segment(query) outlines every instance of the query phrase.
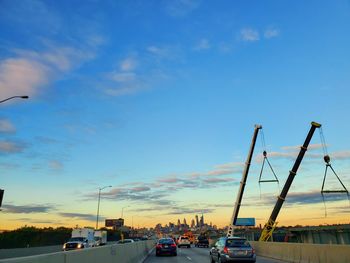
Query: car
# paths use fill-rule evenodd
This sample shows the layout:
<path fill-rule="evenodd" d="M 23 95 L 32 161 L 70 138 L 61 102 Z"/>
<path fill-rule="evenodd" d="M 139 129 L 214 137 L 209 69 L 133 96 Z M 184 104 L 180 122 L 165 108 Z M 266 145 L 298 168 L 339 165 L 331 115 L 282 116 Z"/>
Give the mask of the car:
<path fill-rule="evenodd" d="M 134 240 L 130 239 L 122 239 L 124 240 L 120 240 L 116 243 L 119 244 L 134 243 Z"/>
<path fill-rule="evenodd" d="M 178 242 L 177 245 L 179 248 L 183 246 L 185 246 L 189 248 L 191 247 L 191 244 L 188 236 L 181 236 L 178 238 Z"/>
<path fill-rule="evenodd" d="M 207 247 L 208 249 L 209 245 L 209 241 L 207 237 L 205 236 L 204 236 L 201 235 L 197 237 L 195 243 L 195 247 Z"/>
<path fill-rule="evenodd" d="M 73 237 L 68 240 L 68 242 L 64 243 L 63 247 L 62 248 L 63 251 L 73 250 L 77 249 L 81 249 L 90 247 L 90 245 L 87 239 L 83 237 Z"/>
<path fill-rule="evenodd" d="M 256 262 L 256 255 L 254 250 L 247 240 L 241 237 L 223 237 L 218 239 L 214 246 L 210 251 L 210 263 L 221 262 Z"/>
<path fill-rule="evenodd" d="M 156 245 L 156 256 L 160 256 L 166 254 L 170 255 L 177 256 L 177 248 L 175 243 L 173 239 L 171 238 L 163 238 L 159 239 Z"/>

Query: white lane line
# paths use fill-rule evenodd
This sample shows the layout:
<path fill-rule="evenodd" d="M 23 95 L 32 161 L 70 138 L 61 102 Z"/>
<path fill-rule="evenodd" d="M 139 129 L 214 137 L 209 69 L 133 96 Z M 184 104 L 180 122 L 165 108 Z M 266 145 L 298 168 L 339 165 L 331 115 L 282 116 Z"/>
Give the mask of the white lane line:
<path fill-rule="evenodd" d="M 191 261 L 192 261 L 192 260 L 188 255 L 186 258 Z"/>

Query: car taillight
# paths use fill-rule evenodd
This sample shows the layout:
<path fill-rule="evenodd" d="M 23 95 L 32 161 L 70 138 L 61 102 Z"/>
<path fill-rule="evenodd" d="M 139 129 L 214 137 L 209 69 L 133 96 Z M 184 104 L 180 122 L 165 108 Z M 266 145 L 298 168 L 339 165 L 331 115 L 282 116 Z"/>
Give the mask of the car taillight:
<path fill-rule="evenodd" d="M 156 248 L 162 248 L 162 245 L 158 244 L 157 243 Z"/>
<path fill-rule="evenodd" d="M 255 250 L 253 248 L 252 250 L 252 254 L 255 254 Z"/>
<path fill-rule="evenodd" d="M 171 244 L 171 247 L 176 247 L 176 244 Z"/>
<path fill-rule="evenodd" d="M 225 246 L 223 250 L 224 252 L 224 253 L 228 254 L 229 252 L 227 247 Z"/>

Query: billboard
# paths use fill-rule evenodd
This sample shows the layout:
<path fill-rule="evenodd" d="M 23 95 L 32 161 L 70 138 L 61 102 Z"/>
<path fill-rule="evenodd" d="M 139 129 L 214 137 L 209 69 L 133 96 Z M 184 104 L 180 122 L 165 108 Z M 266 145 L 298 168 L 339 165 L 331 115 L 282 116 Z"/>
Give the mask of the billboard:
<path fill-rule="evenodd" d="M 237 218 L 235 226 L 255 226 L 255 218 Z"/>
<path fill-rule="evenodd" d="M 105 226 L 108 227 L 120 227 L 124 225 L 124 219 L 120 218 L 118 219 L 105 219 Z"/>

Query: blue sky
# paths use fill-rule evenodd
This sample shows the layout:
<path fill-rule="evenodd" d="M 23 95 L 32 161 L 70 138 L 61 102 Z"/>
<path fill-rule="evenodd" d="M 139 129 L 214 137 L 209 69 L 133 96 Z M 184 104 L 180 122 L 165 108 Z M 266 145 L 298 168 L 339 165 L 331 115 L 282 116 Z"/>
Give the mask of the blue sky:
<path fill-rule="evenodd" d="M 1 188 L 5 189 L 2 217 L 4 228 L 13 228 L 24 224 L 45 225 L 93 225 L 96 212 L 97 188 L 107 185 L 114 186 L 103 191 L 101 217 L 119 217 L 121 208 L 126 206 L 125 215 L 127 222 L 137 215 L 139 225 L 151 226 L 185 217 L 189 219 L 204 210 L 208 219 L 223 227 L 229 220 L 255 123 L 263 124 L 267 147 L 283 185 L 297 153 L 297 146 L 303 143 L 312 120 L 322 123 L 332 160 L 345 185 L 350 188 L 350 144 L 348 140 L 350 65 L 350 1 L 310 1 L 301 4 L 294 1 L 221 1 L 217 4 L 199 0 L 119 1 L 16 1 L 2 0 L 0 4 L 0 98 L 29 94 L 30 100 L 12 100 L 1 104 L 0 123 Z M 329 203 L 332 212 L 326 219 L 319 193 L 324 169 L 319 135 L 315 133 L 311 155 L 307 155 L 300 171 L 304 177 L 297 178 L 291 190 L 291 201 L 281 213 L 281 224 L 300 224 L 299 216 L 289 217 L 290 212 L 306 209 L 303 224 L 347 222 L 349 208 L 346 202 L 336 199 Z M 246 193 L 247 203 L 241 214 L 256 217 L 259 224 L 265 222 L 273 206 L 276 187 L 267 187 L 260 198 L 257 180 L 261 162 L 262 143 L 258 142 Z"/>

